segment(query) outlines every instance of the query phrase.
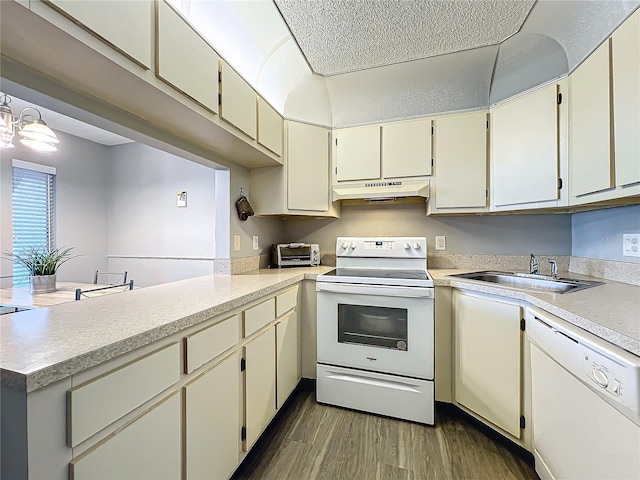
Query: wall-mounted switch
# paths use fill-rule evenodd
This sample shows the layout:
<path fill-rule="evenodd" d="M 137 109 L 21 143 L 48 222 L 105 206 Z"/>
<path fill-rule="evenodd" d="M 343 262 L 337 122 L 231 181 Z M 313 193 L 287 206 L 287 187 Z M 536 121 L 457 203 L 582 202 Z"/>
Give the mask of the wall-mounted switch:
<path fill-rule="evenodd" d="M 259 236 L 255 236 L 254 234 L 253 239 L 253 250 L 258 250 L 259 248 Z"/>
<path fill-rule="evenodd" d="M 623 256 L 636 257 L 640 257 L 640 234 L 623 234 Z"/>
<path fill-rule="evenodd" d="M 234 235 L 233 238 L 233 250 L 236 251 L 240 251 L 241 247 L 240 240 L 240 235 Z"/>
<path fill-rule="evenodd" d="M 446 250 L 446 237 L 444 236 L 436 236 L 435 239 L 435 249 L 438 250 Z"/>

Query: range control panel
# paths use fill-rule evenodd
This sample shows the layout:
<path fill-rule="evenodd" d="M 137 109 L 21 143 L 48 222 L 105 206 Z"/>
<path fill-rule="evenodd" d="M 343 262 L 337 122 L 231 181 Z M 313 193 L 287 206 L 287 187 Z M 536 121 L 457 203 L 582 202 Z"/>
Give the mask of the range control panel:
<path fill-rule="evenodd" d="M 336 255 L 339 257 L 358 257 L 381 258 L 426 258 L 427 254 L 427 246 L 426 237 L 338 237 L 336 244 Z"/>

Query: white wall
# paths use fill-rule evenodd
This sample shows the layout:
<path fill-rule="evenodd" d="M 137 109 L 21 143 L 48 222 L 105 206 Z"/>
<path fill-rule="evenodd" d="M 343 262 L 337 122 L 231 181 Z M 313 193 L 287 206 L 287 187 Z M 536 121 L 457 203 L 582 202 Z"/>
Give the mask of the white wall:
<path fill-rule="evenodd" d="M 2 228 L 0 235 L 0 251 L 12 250 L 12 170 L 11 164 L 14 158 L 34 163 L 56 167 L 56 246 L 74 247 L 73 253 L 80 255 L 61 266 L 56 277 L 62 281 L 92 281 L 94 270 L 106 268 L 108 244 L 107 233 L 107 197 L 108 147 L 60 132 L 56 132 L 60 141 L 57 152 L 40 153 L 16 143 L 16 148 L 0 150 L 0 219 Z M 0 272 L 3 276 L 12 274 L 12 264 L 3 260 Z"/>
<path fill-rule="evenodd" d="M 428 253 L 435 253 L 435 235 L 445 235 L 447 250 L 437 253 L 452 254 L 480 254 L 525 255 L 531 253 L 547 255 L 571 255 L 571 222 L 569 214 L 547 215 L 512 215 L 425 217 L 425 204 L 410 204 L 398 205 L 388 204 L 384 205 L 342 206 L 340 219 L 314 220 L 290 219 L 284 222 L 284 231 L 287 241 L 303 241 L 311 243 L 320 243 L 321 253 L 335 253 L 335 244 L 337 236 L 427 236 Z"/>
<path fill-rule="evenodd" d="M 134 143 L 111 147 L 108 205 L 109 271 L 127 271 L 137 286 L 144 286 L 213 273 L 213 260 L 215 256 L 215 170 L 142 144 Z M 187 207 L 177 207 L 176 199 L 178 191 L 187 191 Z"/>
<path fill-rule="evenodd" d="M 230 240 L 231 258 L 239 258 L 262 254 L 268 254 L 271 244 L 283 242 L 283 222 L 278 218 L 252 216 L 245 221 L 240 220 L 237 214 L 236 206 L 236 202 L 240 197 L 240 190 L 242 190 L 251 204 L 251 193 L 249 187 L 249 170 L 243 167 L 238 166 L 231 169 L 230 174 Z M 233 251 L 233 235 L 240 235 L 241 243 L 241 247 L 240 251 Z M 256 252 L 252 248 L 252 238 L 253 234 L 259 236 L 259 248 Z"/>

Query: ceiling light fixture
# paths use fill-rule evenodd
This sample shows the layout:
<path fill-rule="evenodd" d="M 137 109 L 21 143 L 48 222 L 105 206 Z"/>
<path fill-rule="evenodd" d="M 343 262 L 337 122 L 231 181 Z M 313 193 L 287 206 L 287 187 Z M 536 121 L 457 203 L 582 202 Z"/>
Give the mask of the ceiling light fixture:
<path fill-rule="evenodd" d="M 17 117 L 13 115 L 12 111 L 9 105 L 11 98 L 5 94 L 0 94 L 0 148 L 14 148 L 13 140 L 16 133 L 23 138 L 19 141 L 23 144 L 37 151 L 57 151 L 56 145 L 59 141 L 54 133 L 46 124 L 42 119 L 40 111 L 35 108 L 30 106 L 23 109 Z"/>

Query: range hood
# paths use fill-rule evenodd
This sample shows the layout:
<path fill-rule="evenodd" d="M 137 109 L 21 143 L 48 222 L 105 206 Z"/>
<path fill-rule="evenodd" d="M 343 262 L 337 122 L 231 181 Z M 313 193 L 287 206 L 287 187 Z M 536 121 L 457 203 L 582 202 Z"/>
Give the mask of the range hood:
<path fill-rule="evenodd" d="M 355 199 L 384 201 L 397 198 L 412 197 L 429 197 L 429 179 L 422 179 L 418 180 L 405 180 L 391 181 L 380 180 L 358 183 L 352 183 L 341 185 L 334 185 L 333 190 L 333 201 Z"/>

